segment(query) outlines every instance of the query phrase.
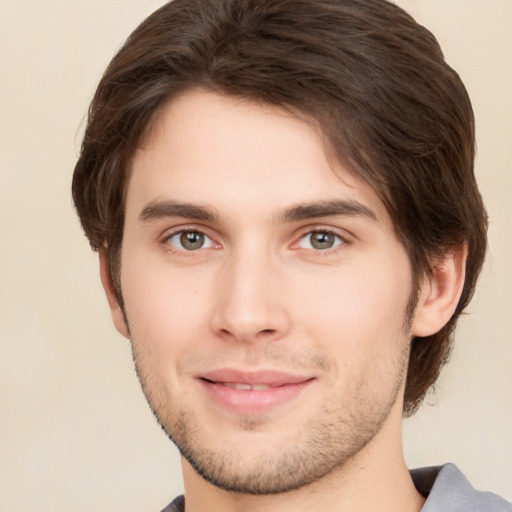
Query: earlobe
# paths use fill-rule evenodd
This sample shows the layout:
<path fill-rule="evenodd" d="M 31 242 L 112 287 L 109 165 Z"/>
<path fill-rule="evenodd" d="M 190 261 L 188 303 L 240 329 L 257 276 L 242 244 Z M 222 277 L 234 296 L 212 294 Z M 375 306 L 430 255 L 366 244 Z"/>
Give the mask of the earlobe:
<path fill-rule="evenodd" d="M 103 246 L 99 251 L 100 274 L 101 280 L 107 299 L 110 309 L 113 322 L 120 334 L 129 339 L 129 330 L 126 323 L 122 308 L 117 297 L 112 279 L 107 249 Z"/>
<path fill-rule="evenodd" d="M 420 286 L 419 296 L 411 328 L 412 337 L 423 337 L 430 336 L 438 332 L 450 319 L 455 311 L 463 289 L 465 278 L 465 270 L 468 246 L 464 245 L 448 253 L 445 258 L 435 264 L 431 273 Z"/>

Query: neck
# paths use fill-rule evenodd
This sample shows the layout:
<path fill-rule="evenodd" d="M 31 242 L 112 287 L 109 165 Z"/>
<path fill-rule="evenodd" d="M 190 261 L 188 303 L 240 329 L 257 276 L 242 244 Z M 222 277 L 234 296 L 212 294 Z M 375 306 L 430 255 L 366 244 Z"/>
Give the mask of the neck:
<path fill-rule="evenodd" d="M 261 512 L 271 510 L 275 512 L 305 512 L 313 509 L 319 512 L 339 512 L 353 510 L 360 512 L 394 512 L 398 509 L 402 512 L 419 512 L 425 500 L 416 490 L 411 479 L 403 457 L 401 429 L 401 409 L 391 413 L 381 430 L 364 448 L 344 464 L 313 483 L 296 490 L 277 494 L 263 495 L 247 495 L 225 491 L 210 484 L 197 474 L 186 460 L 182 461 L 185 486 L 186 512 L 233 512 L 241 510 L 249 512 Z"/>

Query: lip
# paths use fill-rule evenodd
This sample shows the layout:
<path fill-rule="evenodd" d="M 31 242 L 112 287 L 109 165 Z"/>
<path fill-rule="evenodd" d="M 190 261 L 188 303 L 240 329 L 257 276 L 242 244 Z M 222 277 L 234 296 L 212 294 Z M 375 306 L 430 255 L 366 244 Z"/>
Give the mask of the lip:
<path fill-rule="evenodd" d="M 198 381 L 215 403 L 223 408 L 240 415 L 256 415 L 271 411 L 291 401 L 309 387 L 315 379 L 314 377 L 295 374 L 273 370 L 245 371 L 227 368 L 204 373 L 197 376 Z"/>

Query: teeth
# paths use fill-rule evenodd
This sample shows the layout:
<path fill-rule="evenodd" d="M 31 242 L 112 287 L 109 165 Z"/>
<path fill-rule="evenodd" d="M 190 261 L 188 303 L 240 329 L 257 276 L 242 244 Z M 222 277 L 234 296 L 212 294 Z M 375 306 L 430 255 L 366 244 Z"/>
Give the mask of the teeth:
<path fill-rule="evenodd" d="M 251 385 L 247 384 L 235 384 L 234 387 L 237 390 L 251 390 Z"/>
<path fill-rule="evenodd" d="M 252 385 L 244 383 L 223 383 L 224 386 L 234 389 L 239 390 L 249 390 L 258 391 L 265 390 L 269 388 L 269 386 L 265 385 Z"/>
<path fill-rule="evenodd" d="M 251 386 L 249 384 L 235 383 L 223 383 L 224 386 L 234 389 L 239 390 L 251 390 Z"/>

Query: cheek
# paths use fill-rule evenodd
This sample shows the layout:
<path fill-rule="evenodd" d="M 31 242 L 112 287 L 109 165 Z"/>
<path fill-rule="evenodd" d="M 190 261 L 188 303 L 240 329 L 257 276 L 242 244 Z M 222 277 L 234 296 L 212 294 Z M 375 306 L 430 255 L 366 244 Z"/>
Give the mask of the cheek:
<path fill-rule="evenodd" d="M 152 352 L 160 362 L 164 362 L 163 355 L 170 355 L 174 361 L 181 353 L 197 344 L 202 339 L 208 324 L 207 310 L 211 295 L 207 279 L 196 272 L 171 272 L 168 266 L 155 263 L 149 264 L 141 264 L 134 260 L 123 265 L 121 285 L 132 337 L 144 343 L 144 349 Z"/>
<path fill-rule="evenodd" d="M 357 265 L 336 269 L 324 279 L 307 282 L 292 294 L 298 298 L 296 317 L 301 319 L 301 328 L 307 330 L 307 337 L 314 339 L 345 365 L 353 358 L 365 357 L 377 353 L 396 350 L 397 341 L 405 339 L 404 327 L 405 313 L 412 287 L 412 281 L 407 260 L 403 261 L 403 267 L 391 260 L 365 265 L 362 261 Z"/>

